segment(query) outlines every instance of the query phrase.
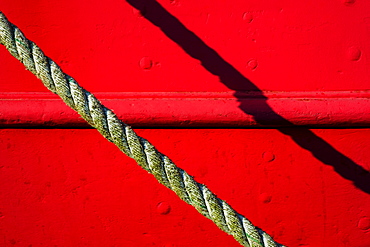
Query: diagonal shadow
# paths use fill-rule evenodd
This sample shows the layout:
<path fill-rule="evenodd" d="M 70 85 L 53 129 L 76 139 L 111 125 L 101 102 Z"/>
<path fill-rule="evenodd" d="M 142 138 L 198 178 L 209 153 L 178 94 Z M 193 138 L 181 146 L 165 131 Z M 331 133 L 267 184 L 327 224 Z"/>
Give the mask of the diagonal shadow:
<path fill-rule="evenodd" d="M 253 116 L 256 122 L 262 125 L 271 125 L 271 122 L 267 122 L 264 115 L 269 114 L 269 118 L 280 123 L 288 128 L 279 128 L 280 132 L 290 137 L 297 144 L 304 149 L 310 152 L 318 160 L 327 165 L 332 166 L 337 173 L 347 180 L 351 180 L 358 189 L 370 194 L 370 172 L 361 167 L 349 158 L 338 151 L 325 141 L 310 130 L 306 128 L 289 128 L 295 125 L 293 124 L 275 112 L 266 102 L 267 98 L 260 89 L 221 57 L 217 52 L 204 43 L 201 39 L 188 29 L 176 18 L 165 9 L 155 0 L 125 0 L 132 6 L 141 12 L 144 17 L 153 24 L 161 29 L 164 34 L 178 45 L 190 56 L 200 61 L 203 67 L 211 73 L 219 77 L 220 81 L 230 89 L 236 91 L 234 95 L 240 103 L 239 107 L 245 113 Z M 245 99 L 245 94 L 237 91 L 255 91 L 260 93 L 263 102 L 258 109 L 250 106 Z"/>

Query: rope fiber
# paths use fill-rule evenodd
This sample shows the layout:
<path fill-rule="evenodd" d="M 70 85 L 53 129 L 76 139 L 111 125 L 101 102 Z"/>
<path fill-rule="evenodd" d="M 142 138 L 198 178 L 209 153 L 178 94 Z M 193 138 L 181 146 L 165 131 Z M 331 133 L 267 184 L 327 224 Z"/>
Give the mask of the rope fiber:
<path fill-rule="evenodd" d="M 144 169 L 153 175 L 162 184 L 173 191 L 183 200 L 194 207 L 200 213 L 212 221 L 222 230 L 231 235 L 242 245 L 248 247 L 284 247 L 274 241 L 271 236 L 255 226 L 242 215 L 238 213 L 227 203 L 219 198 L 204 185 L 197 182 L 185 171 L 178 167 L 166 156 L 161 153 L 145 139 L 136 134 L 131 127 L 120 121 L 114 113 L 99 102 L 94 95 L 83 88 L 71 77 L 63 72 L 57 64 L 43 53 L 41 49 L 33 42 L 27 39 L 17 27 L 8 21 L 4 14 L 0 11 L 0 43 L 17 59 L 23 63 L 26 68 L 39 78 L 48 89 L 61 97 L 65 103 L 80 114 L 89 124 L 95 128 L 107 139 L 115 144 L 120 150 L 133 159 Z"/>

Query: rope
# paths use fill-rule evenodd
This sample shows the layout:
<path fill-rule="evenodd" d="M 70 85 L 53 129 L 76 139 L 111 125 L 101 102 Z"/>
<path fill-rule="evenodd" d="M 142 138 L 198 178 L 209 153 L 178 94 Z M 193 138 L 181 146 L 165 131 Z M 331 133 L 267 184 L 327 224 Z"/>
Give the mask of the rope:
<path fill-rule="evenodd" d="M 107 139 L 115 144 L 124 153 L 135 160 L 143 169 L 152 174 L 162 184 L 176 193 L 184 201 L 196 208 L 198 212 L 214 222 L 220 229 L 231 235 L 242 245 L 248 247 L 283 247 L 271 238 L 267 233 L 256 227 L 247 219 L 238 213 L 227 203 L 219 198 L 204 185 L 197 182 L 185 171 L 178 167 L 166 156 L 161 153 L 145 139 L 139 136 L 127 125 L 118 119 L 114 113 L 99 102 L 94 95 L 83 88 L 70 76 L 62 72 L 61 68 L 52 60 L 44 54 L 36 44 L 26 38 L 18 28 L 7 20 L 4 14 L 0 11 L 0 43 L 16 58 L 23 63 L 26 68 L 39 78 L 48 89 L 62 98 L 65 103 L 80 114 L 89 124 L 95 128 Z"/>

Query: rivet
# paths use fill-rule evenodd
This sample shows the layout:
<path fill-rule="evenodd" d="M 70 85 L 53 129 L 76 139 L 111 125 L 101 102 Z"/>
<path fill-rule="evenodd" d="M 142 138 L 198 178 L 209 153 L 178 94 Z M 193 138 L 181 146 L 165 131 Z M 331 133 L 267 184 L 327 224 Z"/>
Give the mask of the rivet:
<path fill-rule="evenodd" d="M 250 13 L 245 12 L 245 14 L 244 12 L 242 18 L 244 21 L 248 21 L 246 22 L 251 23 L 253 20 L 253 15 Z"/>
<path fill-rule="evenodd" d="M 4 216 L 2 212 L 0 212 L 0 218 L 3 218 Z"/>
<path fill-rule="evenodd" d="M 351 5 L 355 3 L 355 0 L 343 0 L 343 3 L 346 5 Z"/>
<path fill-rule="evenodd" d="M 259 195 L 259 200 L 264 203 L 270 203 L 272 198 L 269 194 L 265 193 L 263 193 Z"/>
<path fill-rule="evenodd" d="M 347 51 L 347 56 L 349 60 L 354 61 L 358 61 L 360 59 L 361 55 L 361 51 L 358 47 L 352 46 L 353 47 L 349 47 Z"/>
<path fill-rule="evenodd" d="M 257 60 L 253 59 L 252 59 L 248 61 L 247 66 L 252 70 L 256 69 L 258 65 L 258 64 Z"/>
<path fill-rule="evenodd" d="M 163 215 L 164 215 L 168 214 L 171 210 L 171 209 L 170 205 L 166 202 L 160 202 L 157 206 L 157 212 Z"/>
<path fill-rule="evenodd" d="M 170 4 L 174 5 L 178 5 L 179 4 L 179 0 L 170 0 Z"/>
<path fill-rule="evenodd" d="M 148 57 L 144 57 L 140 60 L 139 65 L 142 69 L 148 70 L 151 69 L 153 64 L 152 60 Z"/>
<path fill-rule="evenodd" d="M 368 217 L 364 217 L 360 219 L 358 223 L 358 228 L 360 228 L 362 230 L 369 230 L 370 228 L 370 218 Z"/>
<path fill-rule="evenodd" d="M 267 162 L 271 162 L 275 159 L 275 155 L 271 152 L 264 152 L 262 155 L 263 160 Z"/>
<path fill-rule="evenodd" d="M 135 8 L 133 8 L 133 12 L 135 16 L 136 15 L 138 17 L 143 17 L 143 15 L 141 11 Z"/>

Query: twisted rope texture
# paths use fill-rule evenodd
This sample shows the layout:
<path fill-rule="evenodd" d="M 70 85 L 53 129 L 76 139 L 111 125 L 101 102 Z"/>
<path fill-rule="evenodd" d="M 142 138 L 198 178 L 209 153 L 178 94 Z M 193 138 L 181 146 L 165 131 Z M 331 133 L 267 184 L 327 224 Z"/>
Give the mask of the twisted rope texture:
<path fill-rule="evenodd" d="M 274 241 L 267 233 L 256 227 L 247 219 L 238 213 L 228 204 L 219 198 L 204 185 L 197 182 L 185 171 L 178 167 L 166 156 L 157 151 L 148 141 L 138 135 L 127 125 L 118 119 L 114 113 L 99 102 L 94 95 L 84 89 L 70 76 L 62 72 L 61 68 L 52 60 L 44 54 L 36 44 L 26 38 L 18 28 L 7 20 L 4 14 L 0 11 L 0 41 L 12 55 L 24 64 L 26 68 L 38 77 L 48 89 L 62 98 L 65 103 L 80 114 L 89 124 L 95 128 L 107 139 L 115 144 L 124 153 L 135 160 L 143 169 L 152 174 L 159 182 L 175 192 L 181 199 L 196 208 L 198 212 L 214 222 L 220 229 L 233 236 L 241 245 L 249 247 L 278 247 L 282 246 Z"/>

